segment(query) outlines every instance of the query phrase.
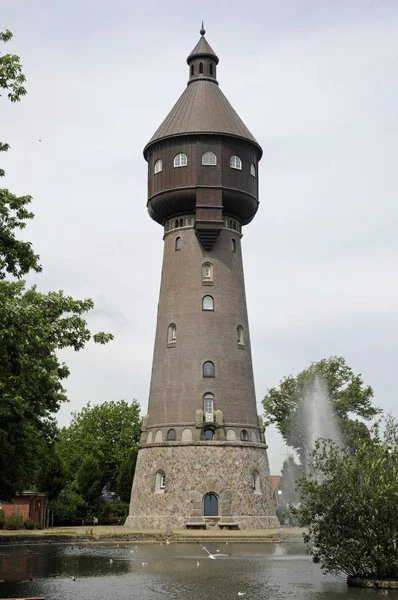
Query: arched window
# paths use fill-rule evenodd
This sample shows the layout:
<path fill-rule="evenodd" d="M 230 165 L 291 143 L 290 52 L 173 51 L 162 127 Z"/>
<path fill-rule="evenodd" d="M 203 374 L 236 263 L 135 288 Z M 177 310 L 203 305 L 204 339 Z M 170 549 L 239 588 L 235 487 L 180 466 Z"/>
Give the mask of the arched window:
<path fill-rule="evenodd" d="M 214 300 L 212 296 L 207 295 L 203 297 L 202 302 L 202 309 L 205 311 L 213 311 L 214 309 Z"/>
<path fill-rule="evenodd" d="M 175 324 L 173 323 L 171 323 L 168 328 L 168 334 L 167 339 L 168 343 L 171 343 L 176 341 L 177 333 L 177 328 Z"/>
<path fill-rule="evenodd" d="M 202 74 L 203 74 L 203 62 L 200 62 L 199 67 L 199 73 Z"/>
<path fill-rule="evenodd" d="M 249 437 L 248 439 L 248 433 L 244 428 L 241 432 L 241 440 L 244 441 L 248 441 Z"/>
<path fill-rule="evenodd" d="M 250 172 L 253 177 L 256 177 L 256 168 L 254 164 L 252 163 L 251 162 Z"/>
<path fill-rule="evenodd" d="M 214 431 L 211 429 L 206 429 L 204 432 L 204 436 L 206 440 L 213 440 L 214 438 Z"/>
<path fill-rule="evenodd" d="M 209 71 L 210 75 L 213 75 L 213 66 L 211 62 L 209 65 Z"/>
<path fill-rule="evenodd" d="M 171 441 L 175 441 L 176 439 L 176 433 L 175 429 L 169 429 L 167 433 L 167 440 Z"/>
<path fill-rule="evenodd" d="M 191 76 L 195 75 L 194 74 L 194 64 L 192 64 L 191 67 Z"/>
<path fill-rule="evenodd" d="M 215 370 L 214 363 L 210 361 L 206 361 L 203 365 L 203 377 L 215 377 Z"/>
<path fill-rule="evenodd" d="M 204 516 L 218 516 L 218 499 L 216 495 L 212 493 L 211 493 L 204 495 Z"/>
<path fill-rule="evenodd" d="M 181 218 L 179 221 L 179 227 L 183 227 L 184 223 L 184 220 Z"/>
<path fill-rule="evenodd" d="M 241 159 L 237 156 L 232 156 L 230 160 L 230 167 L 238 170 L 242 170 L 242 163 Z"/>
<path fill-rule="evenodd" d="M 213 268 L 213 264 L 209 262 L 205 262 L 202 266 L 202 279 L 205 281 L 213 281 L 213 273 L 214 269 Z"/>
<path fill-rule="evenodd" d="M 217 157 L 214 152 L 208 151 L 202 155 L 202 165 L 211 166 L 216 166 L 217 164 Z"/>
<path fill-rule="evenodd" d="M 164 492 L 166 483 L 166 476 L 164 472 L 165 471 L 159 470 L 156 472 L 155 479 L 155 492 Z"/>
<path fill-rule="evenodd" d="M 178 153 L 174 158 L 174 167 L 183 167 L 187 165 L 187 158 L 186 154 L 182 153 Z"/>
<path fill-rule="evenodd" d="M 232 247 L 232 252 L 236 252 L 236 241 L 233 237 L 231 241 Z"/>
<path fill-rule="evenodd" d="M 244 345 L 243 327 L 240 325 L 238 325 L 237 328 L 237 340 L 239 345 Z"/>
<path fill-rule="evenodd" d="M 162 171 L 162 161 L 163 160 L 159 159 L 155 162 L 154 167 L 154 174 L 156 174 Z"/>
<path fill-rule="evenodd" d="M 177 237 L 175 241 L 175 251 L 177 251 L 181 250 L 181 238 L 179 237 Z"/>
<path fill-rule="evenodd" d="M 211 393 L 206 393 L 203 398 L 204 402 L 204 411 L 205 415 L 207 414 L 211 414 L 213 413 L 214 403 L 214 395 Z"/>

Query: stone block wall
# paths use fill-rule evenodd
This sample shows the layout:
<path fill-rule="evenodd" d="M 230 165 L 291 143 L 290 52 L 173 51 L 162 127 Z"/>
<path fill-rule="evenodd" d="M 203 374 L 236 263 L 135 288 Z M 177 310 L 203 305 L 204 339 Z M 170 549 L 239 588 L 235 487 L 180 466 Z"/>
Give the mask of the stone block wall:
<path fill-rule="evenodd" d="M 218 499 L 219 518 L 223 520 L 237 522 L 240 528 L 270 528 L 279 526 L 272 498 L 268 462 L 265 446 L 260 444 L 254 445 L 229 444 L 228 442 L 198 442 L 190 445 L 177 443 L 170 446 L 148 446 L 140 448 L 132 492 L 129 516 L 126 521 L 126 526 L 137 528 L 184 528 L 186 522 L 202 518 L 204 513 L 204 497 L 209 493 L 215 494 Z M 165 489 L 156 489 L 157 472 L 165 473 Z M 253 484 L 253 472 L 259 473 L 259 484 L 256 489 Z"/>

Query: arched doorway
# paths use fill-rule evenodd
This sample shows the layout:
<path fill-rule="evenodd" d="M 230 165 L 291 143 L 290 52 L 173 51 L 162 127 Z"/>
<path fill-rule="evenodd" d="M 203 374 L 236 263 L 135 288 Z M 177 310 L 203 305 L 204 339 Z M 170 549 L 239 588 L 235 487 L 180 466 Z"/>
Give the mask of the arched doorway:
<path fill-rule="evenodd" d="M 208 493 L 204 498 L 204 516 L 218 516 L 218 499 L 216 495 L 211 493 Z"/>

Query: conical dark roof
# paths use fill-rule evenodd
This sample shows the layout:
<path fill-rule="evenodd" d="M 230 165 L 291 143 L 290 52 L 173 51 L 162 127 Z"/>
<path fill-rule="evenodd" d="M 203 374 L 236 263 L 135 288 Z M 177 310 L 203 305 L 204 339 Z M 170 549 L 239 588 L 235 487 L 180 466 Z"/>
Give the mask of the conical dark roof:
<path fill-rule="evenodd" d="M 236 112 L 220 89 L 215 77 L 201 76 L 191 77 L 185 90 L 158 129 L 144 148 L 144 156 L 152 144 L 165 138 L 196 134 L 222 134 L 245 139 L 255 144 L 260 151 L 260 158 L 262 153 L 261 147 Z M 197 56 L 206 56 L 218 62 L 218 58 L 204 37 L 205 32 L 202 23 L 201 38 L 187 59 L 188 64 Z"/>
<path fill-rule="evenodd" d="M 207 41 L 203 34 L 199 41 L 186 60 L 188 64 L 194 57 L 199 56 L 208 56 L 214 58 L 217 65 L 219 61 L 217 56 Z"/>
<path fill-rule="evenodd" d="M 164 138 L 199 133 L 218 134 L 224 134 L 246 139 L 257 145 L 261 149 L 257 141 L 245 125 L 218 86 L 216 82 L 204 79 L 192 81 L 187 87 L 167 116 L 145 147 L 144 154 L 150 145 Z"/>

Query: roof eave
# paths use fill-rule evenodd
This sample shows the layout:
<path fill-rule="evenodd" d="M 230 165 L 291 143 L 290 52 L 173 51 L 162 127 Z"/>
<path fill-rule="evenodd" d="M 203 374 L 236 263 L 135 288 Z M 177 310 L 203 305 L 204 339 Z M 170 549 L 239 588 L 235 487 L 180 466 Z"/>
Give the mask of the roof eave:
<path fill-rule="evenodd" d="M 148 144 L 144 147 L 143 154 L 146 161 L 147 159 L 147 153 L 150 147 L 158 143 L 167 139 L 171 139 L 180 137 L 184 137 L 201 135 L 205 135 L 226 137 L 238 139 L 250 144 L 256 147 L 259 152 L 258 160 L 261 160 L 263 154 L 263 150 L 257 141 L 246 137 L 230 133 L 219 132 L 201 131 L 193 131 L 191 132 L 185 132 L 168 135 L 157 138 L 147 143 Z"/>

